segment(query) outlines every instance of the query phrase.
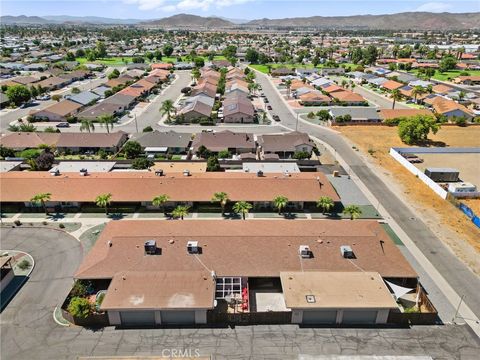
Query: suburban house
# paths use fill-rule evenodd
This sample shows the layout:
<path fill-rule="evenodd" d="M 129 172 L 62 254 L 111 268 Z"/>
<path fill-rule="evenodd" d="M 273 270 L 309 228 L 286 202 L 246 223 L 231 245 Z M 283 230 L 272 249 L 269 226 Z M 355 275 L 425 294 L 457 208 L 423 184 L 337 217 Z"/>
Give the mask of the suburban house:
<path fill-rule="evenodd" d="M 59 102 L 53 104 L 43 109 L 33 111 L 29 114 L 33 117 L 39 119 L 58 122 L 61 121 L 65 121 L 68 117 L 75 116 L 80 109 L 81 109 L 83 105 L 73 101 L 66 99 Z"/>
<path fill-rule="evenodd" d="M 224 109 L 223 114 L 224 115 L 223 119 L 225 123 L 253 123 L 255 118 L 255 111 L 253 106 L 251 102 L 245 94 L 241 95 L 236 95 L 232 93 L 228 93 L 223 102 Z"/>
<path fill-rule="evenodd" d="M 148 154 L 186 154 L 189 152 L 192 136 L 192 134 L 186 133 L 178 133 L 174 131 L 162 132 L 155 130 L 156 131 L 138 134 L 132 139 L 139 143 L 144 151 Z"/>
<path fill-rule="evenodd" d="M 196 98 L 194 101 L 186 103 L 177 113 L 177 122 L 188 122 L 186 123 L 195 122 L 199 122 L 203 119 L 209 119 L 211 116 L 213 106 L 208 104 L 200 99 L 201 98 Z"/>
<path fill-rule="evenodd" d="M 84 91 L 77 94 L 74 94 L 65 96 L 65 98 L 69 100 L 77 103 L 83 106 L 86 106 L 94 103 L 100 99 L 99 95 L 93 92 L 89 91 Z"/>
<path fill-rule="evenodd" d="M 13 133 L 3 134 L 0 138 L 0 145 L 6 148 L 12 149 L 16 151 L 21 151 L 27 149 L 32 149 L 37 148 L 41 145 L 48 145 L 53 147 L 57 145 L 56 144 L 60 135 L 59 133 L 33 132 L 11 132 Z"/>
<path fill-rule="evenodd" d="M 362 105 L 368 102 L 359 94 L 355 93 L 351 91 L 346 90 L 344 91 L 337 91 L 330 94 L 330 95 L 334 100 L 335 101 L 345 104 L 350 105 Z"/>
<path fill-rule="evenodd" d="M 54 76 L 40 81 L 35 84 L 36 85 L 49 90 L 54 90 L 62 88 L 66 86 L 72 82 L 72 80 Z"/>
<path fill-rule="evenodd" d="M 351 118 L 350 122 L 381 122 L 380 116 L 376 109 L 377 108 L 365 107 L 332 107 L 329 112 L 332 118 L 331 123 L 341 123 L 346 115 L 350 115 Z"/>
<path fill-rule="evenodd" d="M 15 277 L 14 268 L 13 270 L 14 267 L 12 263 L 12 256 L 3 256 L 1 257 L 0 258 L 0 291 L 3 291 L 14 278 Z"/>
<path fill-rule="evenodd" d="M 100 102 L 85 109 L 76 116 L 80 119 L 96 120 L 99 116 L 106 115 L 117 116 L 123 113 L 132 106 L 135 101 L 135 96 L 117 93 Z"/>
<path fill-rule="evenodd" d="M 277 134 L 271 134 L 259 135 L 257 139 L 259 154 L 261 158 L 265 158 L 266 155 L 276 154 L 280 159 L 292 158 L 296 152 L 306 152 L 311 155 L 313 150 L 316 146 L 307 133 L 297 132 L 289 132 L 291 133 Z"/>
<path fill-rule="evenodd" d="M 478 75 L 476 76 L 459 76 L 454 79 L 454 82 L 458 84 L 469 85 L 476 85 L 480 84 L 480 76 Z"/>
<path fill-rule="evenodd" d="M 251 153 L 255 153 L 256 149 L 254 137 L 252 133 L 237 133 L 227 130 L 223 131 L 217 132 L 204 132 L 197 134 L 192 143 L 192 150 L 195 154 L 202 145 L 212 152 L 217 153 L 224 150 L 229 150 L 232 154 Z"/>
<path fill-rule="evenodd" d="M 249 323 L 342 324 L 384 324 L 391 321 L 390 314 L 400 311 L 389 286 L 402 286 L 414 289 L 418 286 L 418 276 L 383 228 L 375 221 L 355 221 L 346 226 L 343 221 L 333 220 L 291 221 L 285 220 L 271 221 L 265 220 L 229 222 L 214 220 L 176 222 L 139 220 L 110 222 L 74 274 L 75 279 L 90 281 L 96 291 L 103 289 L 106 293 L 100 309 L 106 312 L 110 326 L 194 325 L 222 323 L 227 321 Z"/>
<path fill-rule="evenodd" d="M 329 105 L 332 101 L 332 100 L 329 96 L 325 95 L 319 91 L 317 90 L 313 90 L 315 91 L 310 91 L 299 96 L 298 97 L 299 100 L 301 105 L 308 106 Z"/>
<path fill-rule="evenodd" d="M 413 109 L 380 109 L 379 115 L 382 120 L 382 121 L 403 118 L 412 117 L 418 115 L 432 116 L 433 117 L 434 115 L 430 110 L 426 109 L 415 109 L 411 108 Z"/>
<path fill-rule="evenodd" d="M 473 118 L 472 112 L 464 106 L 452 100 L 446 99 L 442 97 L 438 97 L 433 101 L 432 106 L 435 112 L 440 115 L 447 117 L 449 119 L 455 117 L 463 117 L 469 120 Z"/>
<path fill-rule="evenodd" d="M 119 151 L 123 145 L 128 139 L 128 134 L 122 131 L 116 131 L 118 132 L 106 133 L 61 133 L 56 144 L 57 151 L 62 152 L 68 151 L 74 153 L 97 152 L 101 149 L 110 153 L 115 153 Z"/>

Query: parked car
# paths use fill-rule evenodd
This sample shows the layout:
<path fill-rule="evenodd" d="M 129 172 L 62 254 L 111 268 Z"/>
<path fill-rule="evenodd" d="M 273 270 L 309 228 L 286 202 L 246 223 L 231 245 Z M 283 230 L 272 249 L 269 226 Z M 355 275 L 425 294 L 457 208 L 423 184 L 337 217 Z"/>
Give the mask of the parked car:
<path fill-rule="evenodd" d="M 59 128 L 66 128 L 70 127 L 70 124 L 67 122 L 61 122 L 57 124 L 56 127 Z"/>
<path fill-rule="evenodd" d="M 264 101 L 265 103 L 269 103 L 268 97 L 267 99 L 265 96 Z"/>
<path fill-rule="evenodd" d="M 278 122 L 280 121 L 280 117 L 277 115 L 273 115 L 273 119 Z"/>
<path fill-rule="evenodd" d="M 407 160 L 411 163 L 423 163 L 424 161 L 423 159 L 419 158 L 411 158 Z"/>
<path fill-rule="evenodd" d="M 201 131 L 204 133 L 211 133 L 216 132 L 212 129 L 205 129 Z"/>
<path fill-rule="evenodd" d="M 271 105 L 267 105 L 267 108 L 268 110 L 272 110 L 272 106 Z"/>
<path fill-rule="evenodd" d="M 40 97 L 39 96 L 39 100 L 44 101 L 50 100 L 51 98 L 51 96 L 49 95 L 44 95 Z"/>

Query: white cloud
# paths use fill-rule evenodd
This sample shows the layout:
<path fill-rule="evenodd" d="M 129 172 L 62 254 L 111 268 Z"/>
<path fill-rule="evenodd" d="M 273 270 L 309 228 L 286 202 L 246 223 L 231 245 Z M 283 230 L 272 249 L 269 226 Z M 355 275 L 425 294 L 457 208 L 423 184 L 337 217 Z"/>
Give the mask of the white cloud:
<path fill-rule="evenodd" d="M 448 11 L 452 9 L 452 4 L 441 2 L 428 2 L 418 7 L 415 11 L 420 12 L 436 12 L 434 13 L 444 12 Z"/>
<path fill-rule="evenodd" d="M 168 0 L 169 4 L 167 6 L 167 0 L 122 0 L 127 4 L 136 4 L 140 10 L 162 10 L 167 12 L 171 12 L 177 10 L 185 11 L 186 10 L 192 10 L 199 9 L 205 11 L 213 7 L 219 8 L 232 6 L 233 5 L 245 3 L 254 0 L 181 0 L 173 4 Z"/>

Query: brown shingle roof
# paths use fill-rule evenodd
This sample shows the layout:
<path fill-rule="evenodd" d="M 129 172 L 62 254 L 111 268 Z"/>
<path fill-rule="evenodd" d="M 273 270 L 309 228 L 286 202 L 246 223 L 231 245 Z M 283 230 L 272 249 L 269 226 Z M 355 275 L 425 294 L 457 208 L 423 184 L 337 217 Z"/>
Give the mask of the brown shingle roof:
<path fill-rule="evenodd" d="M 107 148 L 121 146 L 125 141 L 127 137 L 126 133 L 122 131 L 110 133 L 62 133 L 57 143 L 57 147 L 68 147 L 91 148 Z"/>
<path fill-rule="evenodd" d="M 416 116 L 417 115 L 422 115 L 433 116 L 433 114 L 430 110 L 426 109 L 381 109 L 380 112 L 380 116 L 383 120 L 399 118 Z"/>
<path fill-rule="evenodd" d="M 0 139 L 0 144 L 7 148 L 17 149 L 32 148 L 36 148 L 40 145 L 45 144 L 52 146 L 56 146 L 56 144 L 59 138 L 60 134 L 56 133 L 29 132 L 28 132 L 18 132 L 4 135 Z"/>
<path fill-rule="evenodd" d="M 323 173 L 310 172 L 291 174 L 288 178 L 281 174 L 266 174 L 262 177 L 258 177 L 254 174 L 246 173 L 201 173 L 185 176 L 180 173 L 170 173 L 162 177 L 155 176 L 153 172 L 131 173 L 118 172 L 106 173 L 92 173 L 88 176 L 81 176 L 76 173 L 67 173 L 54 176 L 44 172 L 11 172 L 0 174 L 0 178 L 2 185 L 0 189 L 1 200 L 5 202 L 20 202 L 29 201 L 36 193 L 47 192 L 52 194 L 52 201 L 92 202 L 99 194 L 112 193 L 112 202 L 131 202 L 150 201 L 159 194 L 167 194 L 172 201 L 193 201 L 210 202 L 212 195 L 216 192 L 223 191 L 227 193 L 232 201 L 270 201 L 278 195 L 282 195 L 293 201 L 316 201 L 322 196 L 329 196 L 335 201 L 339 201 L 339 197 Z"/>
<path fill-rule="evenodd" d="M 63 100 L 59 102 L 42 109 L 35 111 L 31 112 L 34 116 L 38 114 L 40 115 L 45 112 L 52 113 L 64 117 L 69 115 L 75 112 L 82 107 L 82 105 L 76 102 L 68 100 Z"/>
<path fill-rule="evenodd" d="M 258 220 L 236 221 L 210 220 L 159 221 L 135 220 L 108 223 L 101 235 L 76 272 L 75 277 L 84 279 L 109 278 L 122 271 L 203 271 L 207 267 L 219 276 L 276 277 L 285 271 L 368 271 L 378 272 L 383 277 L 417 277 L 416 273 L 384 230 L 376 221 L 322 220 Z M 144 242 L 153 238 L 161 250 L 161 255 L 144 256 Z M 198 255 L 203 265 L 193 256 L 186 251 L 186 243 L 191 240 L 198 241 L 203 253 Z M 299 259 L 298 250 L 300 245 L 308 245 L 314 255 L 309 259 Z M 347 260 L 341 256 L 340 246 L 347 245 L 353 249 L 356 259 Z M 107 245 L 108 240 L 112 243 L 111 247 Z"/>
<path fill-rule="evenodd" d="M 247 133 L 237 133 L 227 130 L 224 131 L 211 133 L 201 133 L 197 135 L 193 141 L 192 146 L 195 153 L 201 145 L 212 151 L 219 151 L 231 148 L 255 149 L 255 142 L 253 134 Z"/>

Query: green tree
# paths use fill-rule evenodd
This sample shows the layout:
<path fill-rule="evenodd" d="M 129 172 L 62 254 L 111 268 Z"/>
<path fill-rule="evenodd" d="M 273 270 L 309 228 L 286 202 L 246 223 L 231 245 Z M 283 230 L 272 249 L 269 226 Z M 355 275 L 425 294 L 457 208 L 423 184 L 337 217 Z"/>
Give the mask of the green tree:
<path fill-rule="evenodd" d="M 289 98 L 290 97 L 290 93 L 292 81 L 289 79 L 288 78 L 285 82 L 285 84 L 287 91 L 287 98 Z"/>
<path fill-rule="evenodd" d="M 172 215 L 173 217 L 178 219 L 179 217 L 182 221 L 183 220 L 185 219 L 183 218 L 189 214 L 189 207 L 187 206 L 179 205 L 172 211 Z"/>
<path fill-rule="evenodd" d="M 51 100 L 59 102 L 62 98 L 62 96 L 57 94 L 56 95 L 52 95 L 51 98 Z"/>
<path fill-rule="evenodd" d="M 95 202 L 96 206 L 100 207 L 105 209 L 105 214 L 108 214 L 108 206 L 109 206 L 111 202 L 112 195 L 111 193 L 108 193 L 99 195 L 95 198 Z"/>
<path fill-rule="evenodd" d="M 172 110 L 173 112 L 175 108 L 172 100 L 168 99 L 164 101 L 163 101 L 160 111 L 163 115 L 167 115 L 167 121 L 170 122 L 171 120 L 171 116 Z"/>
<path fill-rule="evenodd" d="M 81 119 L 80 130 L 82 132 L 85 130 L 89 132 L 89 133 L 95 131 L 95 126 L 93 121 L 92 120 L 84 119 L 82 121 Z"/>
<path fill-rule="evenodd" d="M 289 201 L 287 197 L 283 196 L 278 196 L 274 198 L 273 201 L 274 208 L 278 209 L 279 214 L 281 214 L 283 210 L 287 207 Z"/>
<path fill-rule="evenodd" d="M 219 171 L 220 169 L 220 165 L 217 156 L 209 156 L 207 160 L 207 171 Z"/>
<path fill-rule="evenodd" d="M 96 56 L 99 58 L 103 58 L 107 57 L 107 51 L 106 47 L 105 42 L 101 41 L 97 41 L 96 46 L 95 53 L 96 51 Z"/>
<path fill-rule="evenodd" d="M 53 165 L 55 159 L 54 155 L 48 147 L 43 150 L 43 152 L 35 159 L 36 169 L 40 171 L 46 171 L 50 169 Z"/>
<path fill-rule="evenodd" d="M 227 193 L 223 192 L 215 192 L 213 196 L 211 201 L 213 202 L 217 202 L 220 204 L 222 211 L 222 216 L 225 212 L 225 208 L 229 200 L 228 195 Z"/>
<path fill-rule="evenodd" d="M 152 199 L 152 205 L 157 207 L 161 207 L 163 208 L 165 203 L 169 201 L 170 197 L 166 194 L 162 194 L 157 196 Z"/>
<path fill-rule="evenodd" d="M 424 88 L 420 86 L 415 86 L 412 90 L 412 96 L 414 96 L 414 100 L 416 104 L 418 96 L 424 94 L 425 92 Z"/>
<path fill-rule="evenodd" d="M 151 160 L 144 157 L 142 158 L 136 158 L 132 163 L 132 168 L 136 170 L 141 170 L 148 169 L 155 164 L 154 163 L 152 160 Z"/>
<path fill-rule="evenodd" d="M 439 63 L 439 70 L 440 72 L 444 72 L 455 69 L 455 68 L 457 64 L 457 59 L 452 55 L 447 55 L 443 57 L 442 58 Z"/>
<path fill-rule="evenodd" d="M 243 214 L 242 215 L 243 220 L 245 220 L 246 216 L 252 208 L 252 204 L 248 203 L 250 202 L 242 201 L 238 201 L 240 202 L 236 202 L 233 206 L 233 211 L 238 214 L 239 213 Z"/>
<path fill-rule="evenodd" d="M 70 302 L 67 308 L 68 312 L 74 316 L 74 317 L 81 318 L 86 318 L 93 313 L 93 306 L 89 301 L 87 298 L 81 297 L 73 297 L 70 301 Z"/>
<path fill-rule="evenodd" d="M 317 207 L 321 209 L 323 213 L 330 211 L 334 206 L 334 202 L 330 197 L 326 196 L 321 196 L 323 197 L 320 197 L 316 204 Z"/>
<path fill-rule="evenodd" d="M 23 103 L 29 101 L 31 98 L 31 93 L 29 89 L 25 86 L 21 85 L 12 85 L 7 88 L 6 95 L 10 101 L 11 102 L 16 106 L 18 106 Z"/>
<path fill-rule="evenodd" d="M 164 45 L 162 50 L 164 55 L 168 57 L 170 57 L 172 54 L 174 49 L 172 45 L 170 44 L 166 44 Z"/>
<path fill-rule="evenodd" d="M 422 115 L 418 115 L 416 116 L 402 119 L 399 123 L 398 128 L 398 133 L 401 140 L 405 143 L 410 145 L 428 140 L 428 136 L 431 130 L 435 135 L 440 128 L 440 125 L 436 121 L 436 119 L 430 116 Z"/>
<path fill-rule="evenodd" d="M 200 70 L 199 72 L 198 68 L 194 68 L 192 71 L 192 76 L 195 81 L 198 81 L 200 79 L 201 75 Z"/>
<path fill-rule="evenodd" d="M 104 125 L 108 133 L 110 133 L 110 130 L 113 130 L 115 119 L 113 115 L 102 115 L 98 117 L 97 116 L 97 120 L 103 128 Z"/>
<path fill-rule="evenodd" d="M 391 93 L 391 96 L 393 100 L 392 109 L 396 109 L 395 108 L 396 101 L 398 101 L 400 100 L 402 95 L 398 89 L 393 89 Z"/>
<path fill-rule="evenodd" d="M 361 216 L 362 212 L 359 206 L 355 205 L 349 205 L 345 207 L 342 213 L 350 216 L 350 219 L 353 220 Z"/>
<path fill-rule="evenodd" d="M 126 158 L 131 159 L 137 158 L 142 152 L 142 148 L 140 144 L 136 141 L 132 140 L 126 143 L 123 148 L 123 152 L 124 152 Z"/>
<path fill-rule="evenodd" d="M 46 202 L 51 200 L 51 193 L 40 193 L 35 195 L 30 199 L 30 202 L 34 205 L 41 205 L 43 208 L 46 215 L 48 215 L 48 212 L 46 206 Z"/>

